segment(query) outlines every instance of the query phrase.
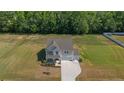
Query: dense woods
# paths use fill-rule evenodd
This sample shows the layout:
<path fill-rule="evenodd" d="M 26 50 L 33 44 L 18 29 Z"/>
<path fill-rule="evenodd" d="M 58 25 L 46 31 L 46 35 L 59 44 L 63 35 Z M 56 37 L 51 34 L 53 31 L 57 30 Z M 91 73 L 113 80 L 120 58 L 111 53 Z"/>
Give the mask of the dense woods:
<path fill-rule="evenodd" d="M 77 34 L 94 33 L 112 32 L 120 32 L 124 31 L 124 12 L 85 12 L 52 12 L 46 11 L 48 12 L 31 12 L 33 11 L 27 12 L 29 11 L 23 12 L 17 12 L 12 11 L 14 12 L 0 12 L 0 32 L 3 33 L 31 33 L 50 34 Z"/>

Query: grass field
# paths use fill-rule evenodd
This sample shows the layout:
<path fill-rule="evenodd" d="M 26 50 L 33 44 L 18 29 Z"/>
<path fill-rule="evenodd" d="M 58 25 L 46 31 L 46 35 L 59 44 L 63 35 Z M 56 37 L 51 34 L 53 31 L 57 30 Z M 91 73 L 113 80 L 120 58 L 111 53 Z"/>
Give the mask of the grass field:
<path fill-rule="evenodd" d="M 37 53 L 45 47 L 46 42 L 48 38 L 62 37 L 63 38 L 68 36 L 64 35 L 15 35 L 1 34 L 0 37 L 0 80 L 60 80 L 60 68 L 50 67 L 41 66 L 39 61 L 37 59 Z M 82 72 L 77 79 L 78 80 L 124 80 L 124 48 L 118 46 L 112 42 L 101 35 L 84 35 L 80 36 L 78 35 L 74 35 L 76 36 L 72 36 L 74 44 L 74 47 L 79 49 L 81 58 L 83 59 L 83 62 L 79 63 L 81 64 Z M 50 76 L 42 73 L 46 71 L 50 71 Z"/>

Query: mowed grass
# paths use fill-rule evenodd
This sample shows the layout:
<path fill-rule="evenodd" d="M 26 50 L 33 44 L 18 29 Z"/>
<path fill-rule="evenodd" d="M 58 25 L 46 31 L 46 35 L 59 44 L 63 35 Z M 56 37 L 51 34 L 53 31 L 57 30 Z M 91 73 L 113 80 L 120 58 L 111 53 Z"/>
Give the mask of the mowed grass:
<path fill-rule="evenodd" d="M 69 36 L 67 35 L 14 35 L 2 34 L 4 35 L 0 35 L 0 80 L 60 80 L 61 77 L 60 68 L 39 66 L 41 62 L 37 61 L 37 54 L 41 49 L 45 48 L 46 44 L 48 38 L 65 38 Z M 77 80 L 124 80 L 124 48 L 121 47 L 115 44 L 101 35 L 76 35 L 72 36 L 74 47 L 78 49 L 80 53 L 80 57 L 84 60 L 80 63 L 82 70 L 81 74 L 77 78 Z M 48 75 L 45 75 L 42 73 L 46 71 L 48 71 L 52 74 Z"/>
<path fill-rule="evenodd" d="M 60 68 L 56 68 L 48 67 L 50 68 L 46 67 L 40 66 L 40 61 L 38 61 L 37 57 L 37 53 L 45 47 L 46 41 L 46 37 L 44 36 L 38 36 L 16 35 L 0 35 L 0 80 L 60 80 Z M 48 71 L 52 73 L 49 75 L 45 75 L 42 73 Z"/>
<path fill-rule="evenodd" d="M 93 63 L 91 64 L 100 65 L 109 65 L 113 66 L 111 65 L 115 66 L 116 64 L 120 64 L 124 63 L 124 48 L 121 47 L 115 44 L 109 40 L 104 37 L 100 35 L 88 35 L 80 37 L 80 40 L 78 40 L 74 43 L 77 43 L 79 47 L 79 48 L 81 51 L 80 53 L 82 58 L 87 59 Z"/>
<path fill-rule="evenodd" d="M 85 36 L 80 36 L 74 37 L 74 38 L 76 45 L 80 51 L 81 58 L 83 58 L 83 63 L 81 63 L 82 71 L 82 72 L 78 78 L 76 79 L 79 80 L 124 80 L 124 48 L 121 47 L 112 42 L 103 36 L 101 35 L 83 35 Z"/>

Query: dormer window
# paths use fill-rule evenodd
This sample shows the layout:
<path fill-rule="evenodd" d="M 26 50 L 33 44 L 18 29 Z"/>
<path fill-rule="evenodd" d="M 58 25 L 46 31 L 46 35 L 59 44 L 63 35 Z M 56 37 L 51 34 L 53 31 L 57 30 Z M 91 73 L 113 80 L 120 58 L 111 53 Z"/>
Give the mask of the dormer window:
<path fill-rule="evenodd" d="M 68 54 L 68 51 L 66 50 L 63 52 L 66 54 Z"/>
<path fill-rule="evenodd" d="M 52 45 L 51 50 L 55 50 L 56 48 L 57 47 L 53 46 Z"/>

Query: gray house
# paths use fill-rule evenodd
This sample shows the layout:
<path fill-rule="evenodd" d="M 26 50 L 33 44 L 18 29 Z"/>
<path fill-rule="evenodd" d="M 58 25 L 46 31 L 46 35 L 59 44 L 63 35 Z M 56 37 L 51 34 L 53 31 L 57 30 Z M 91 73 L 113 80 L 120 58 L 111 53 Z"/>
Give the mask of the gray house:
<path fill-rule="evenodd" d="M 79 57 L 78 50 L 73 48 L 72 38 L 71 40 L 71 38 L 63 39 L 59 39 L 61 38 L 57 39 L 49 39 L 47 45 L 46 50 L 45 48 L 46 54 L 46 58 L 47 62 L 56 63 L 56 61 L 60 61 L 61 63 L 61 60 L 79 60 Z"/>

